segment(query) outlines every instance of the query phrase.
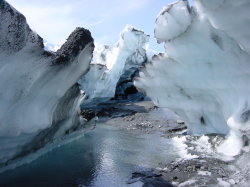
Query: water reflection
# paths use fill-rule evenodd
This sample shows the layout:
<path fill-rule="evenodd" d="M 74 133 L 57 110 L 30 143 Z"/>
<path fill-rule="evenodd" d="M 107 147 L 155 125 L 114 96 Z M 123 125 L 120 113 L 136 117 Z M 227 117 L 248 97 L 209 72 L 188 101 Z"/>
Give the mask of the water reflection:
<path fill-rule="evenodd" d="M 127 186 L 127 181 L 131 175 L 131 173 L 139 168 L 148 168 L 157 167 L 159 162 L 167 162 L 173 160 L 176 156 L 174 149 L 167 139 L 163 138 L 158 135 L 142 134 L 134 132 L 116 129 L 107 125 L 98 124 L 96 129 L 86 134 L 81 138 L 75 141 L 57 148 L 40 157 L 31 163 L 9 171 L 0 174 L 0 186 L 94 186 L 98 187 Z"/>

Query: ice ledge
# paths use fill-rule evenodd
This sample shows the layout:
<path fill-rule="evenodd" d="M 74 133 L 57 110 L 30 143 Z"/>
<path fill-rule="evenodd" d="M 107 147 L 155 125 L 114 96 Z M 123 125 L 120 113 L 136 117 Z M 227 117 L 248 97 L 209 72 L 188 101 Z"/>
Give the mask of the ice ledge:
<path fill-rule="evenodd" d="M 165 42 L 169 40 L 173 39 L 178 36 L 185 32 L 191 23 L 191 13 L 188 1 L 184 0 L 183 1 L 179 1 L 171 4 L 163 8 L 161 12 L 159 14 L 156 20 L 154 33 L 156 38 L 157 38 L 158 43 Z"/>

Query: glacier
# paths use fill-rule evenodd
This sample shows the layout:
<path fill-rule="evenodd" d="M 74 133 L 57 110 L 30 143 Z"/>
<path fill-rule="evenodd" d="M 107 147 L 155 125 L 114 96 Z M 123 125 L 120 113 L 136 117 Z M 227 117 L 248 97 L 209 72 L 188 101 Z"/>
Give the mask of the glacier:
<path fill-rule="evenodd" d="M 55 52 L 46 51 L 44 48 L 43 39 L 29 27 L 24 16 L 3 0 L 0 4 L 0 101 L 0 168 L 7 166 L 14 160 L 33 152 L 42 147 L 46 144 L 73 131 L 81 126 L 82 122 L 79 117 L 79 106 L 81 98 L 80 91 L 77 82 L 83 74 L 88 71 L 94 47 L 93 40 L 89 31 L 83 28 L 76 28 L 71 34 L 61 48 Z"/>
<path fill-rule="evenodd" d="M 178 184 L 178 176 L 169 176 L 174 185 L 185 186 L 185 185 L 208 184 L 204 176 L 210 176 L 211 181 L 223 186 L 248 186 L 250 169 L 248 162 L 250 157 L 250 106 L 249 89 L 250 69 L 249 18 L 250 0 L 193 0 L 193 6 L 189 5 L 187 0 L 180 0 L 167 6 L 158 14 L 155 25 L 155 37 L 159 43 L 164 43 L 165 51 L 155 56 L 147 44 L 149 36 L 140 30 L 128 25 L 123 30 L 117 43 L 111 45 L 95 44 L 90 32 L 83 28 L 76 28 L 60 48 L 45 41 L 29 27 L 24 16 L 3 0 L 0 3 L 0 140 L 0 173 L 32 161 L 42 154 L 85 135 L 85 142 L 71 144 L 62 152 L 58 151 L 63 158 L 70 158 L 73 163 L 88 171 L 79 161 L 93 162 L 97 167 L 89 173 L 99 181 L 100 176 L 92 173 L 106 170 L 116 174 L 116 164 L 109 164 L 117 159 L 123 162 L 122 156 L 132 163 L 131 167 L 137 166 L 136 159 L 131 159 L 125 154 L 138 152 L 138 144 L 142 151 L 150 151 L 150 156 L 141 153 L 141 159 L 158 164 L 165 173 L 183 172 L 189 180 Z M 112 113 L 114 107 L 123 103 L 126 109 L 133 108 L 135 115 L 112 119 L 113 116 L 120 116 L 123 111 L 118 109 L 112 117 L 104 115 L 99 124 L 115 125 L 114 134 L 99 128 L 96 119 L 86 122 L 99 113 L 91 107 Z M 143 128 L 157 128 L 167 136 L 156 141 L 150 136 L 141 137 L 137 132 L 129 134 L 125 133 L 124 140 L 121 133 L 117 134 L 119 126 L 132 130 L 143 130 L 143 136 L 151 131 Z M 160 123 L 171 125 L 182 124 L 184 128 L 174 128 L 179 132 L 172 134 L 171 129 L 166 132 Z M 127 103 L 143 99 L 146 93 L 160 109 L 148 101 L 144 103 Z M 94 122 L 96 123 L 89 128 L 97 130 L 88 137 L 85 133 L 88 129 L 87 123 Z M 48 165 L 56 160 L 57 154 L 52 153 L 49 162 L 43 166 L 47 173 Z M 158 156 L 163 157 L 163 162 L 166 162 L 165 158 L 177 160 L 167 165 L 158 162 Z M 95 163 L 87 158 L 97 158 L 98 165 Z M 134 141 L 138 138 L 146 142 L 142 144 Z M 193 179 L 191 174 L 197 170 L 198 174 Z M 147 114 L 156 120 L 148 121 Z M 139 115 L 146 108 L 150 112 Z M 96 150 L 100 152 L 100 160 L 98 155 L 93 154 Z M 175 112 L 178 116 L 173 115 L 166 107 Z M 63 169 L 58 176 L 65 176 Z M 69 171 L 68 164 L 61 162 Z M 101 145 L 95 140 L 104 140 Z M 86 148 L 83 155 L 80 148 Z M 188 127 L 187 135 L 185 129 L 185 123 Z M 68 153 L 77 157 L 67 157 Z M 125 165 L 119 165 L 124 171 Z M 159 146 L 154 154 L 155 147 Z M 99 138 L 105 135 L 105 139 Z M 29 167 L 33 169 L 34 164 Z"/>
<path fill-rule="evenodd" d="M 183 0 L 171 4 L 163 8 L 156 19 L 155 28 L 155 36 L 158 42 L 164 42 L 165 52 L 154 56 L 151 63 L 141 70 L 139 76 L 134 82 L 135 86 L 146 93 L 154 102 L 157 106 L 170 108 L 183 119 L 187 125 L 189 134 L 218 134 L 227 135 L 227 139 L 223 144 L 218 147 L 218 151 L 227 155 L 234 156 L 242 152 L 242 147 L 249 145 L 250 123 L 250 89 L 249 85 L 250 77 L 250 47 L 249 36 L 250 24 L 249 20 L 250 14 L 250 4 L 248 0 L 241 0 L 237 1 L 231 0 L 212 0 L 208 1 L 204 0 L 197 0 L 193 1 L 193 6 L 189 6 L 188 1 Z"/>
<path fill-rule="evenodd" d="M 149 36 L 142 31 L 133 27 L 127 24 L 120 34 L 119 40 L 116 44 L 112 45 L 95 44 L 95 49 L 93 54 L 93 58 L 91 62 L 90 69 L 88 73 L 81 77 L 79 81 L 80 87 L 84 96 L 84 98 L 82 102 L 86 107 L 88 103 L 98 103 L 109 100 L 109 99 L 114 97 L 124 99 L 130 99 L 134 96 L 136 97 L 137 90 L 134 87 L 132 80 L 138 71 L 139 67 L 143 66 L 147 61 L 147 54 L 145 48 L 149 38 Z"/>

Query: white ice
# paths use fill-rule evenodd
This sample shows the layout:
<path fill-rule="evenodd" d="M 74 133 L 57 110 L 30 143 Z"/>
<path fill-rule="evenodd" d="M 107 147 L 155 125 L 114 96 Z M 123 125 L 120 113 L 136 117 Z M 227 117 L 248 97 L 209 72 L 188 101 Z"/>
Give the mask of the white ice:
<path fill-rule="evenodd" d="M 188 127 L 188 133 L 193 134 L 199 134 L 216 133 L 228 135 L 228 140 L 220 148 L 222 152 L 231 156 L 239 154 L 243 144 L 242 139 L 242 133 L 249 137 L 250 120 L 250 89 L 249 85 L 250 79 L 250 71 L 249 36 L 250 24 L 249 20 L 250 14 L 250 6 L 249 1 L 243 0 L 238 1 L 230 0 L 225 1 L 221 0 L 214 0 L 210 1 L 200 0 L 196 0 L 192 9 L 187 5 L 187 1 L 180 1 L 170 5 L 161 12 L 156 20 L 155 35 L 158 40 L 165 42 L 165 53 L 152 57 L 152 63 L 148 65 L 144 70 L 140 72 L 140 77 L 135 81 L 135 85 L 140 89 L 145 91 L 150 98 L 159 106 L 169 108 L 175 112 L 184 120 Z M 232 149 L 223 150 L 222 147 L 228 146 L 229 143 Z M 183 23 L 179 25 L 178 30 L 176 24 L 183 18 Z M 175 29 L 175 32 L 171 33 L 171 29 Z M 173 17 L 175 21 L 170 21 Z M 173 33 L 179 33 L 175 36 Z"/>
<path fill-rule="evenodd" d="M 127 25 L 121 33 L 119 41 L 115 44 L 110 46 L 100 44 L 96 44 L 96 49 L 95 47 L 94 53 L 89 72 L 81 78 L 79 82 L 81 85 L 81 90 L 83 90 L 86 95 L 84 102 L 89 102 L 95 98 L 109 98 L 113 97 L 115 93 L 116 85 L 120 77 L 124 72 L 132 67 L 139 68 L 142 63 L 147 59 L 146 55 L 145 44 L 148 42 L 149 36 L 144 33 L 144 32 Z"/>

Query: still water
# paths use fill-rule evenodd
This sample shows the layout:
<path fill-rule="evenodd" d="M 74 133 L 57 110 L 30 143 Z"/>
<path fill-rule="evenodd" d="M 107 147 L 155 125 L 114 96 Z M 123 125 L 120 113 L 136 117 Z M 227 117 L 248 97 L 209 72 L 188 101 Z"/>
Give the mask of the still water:
<path fill-rule="evenodd" d="M 160 162 L 165 163 L 176 159 L 177 152 L 169 140 L 156 134 L 145 134 L 132 131 L 121 130 L 106 124 L 97 124 L 95 129 L 85 134 L 80 138 L 74 141 L 54 149 L 41 156 L 33 162 L 21 166 L 13 170 L 10 170 L 0 174 L 0 186 L 61 186 L 87 186 L 102 187 L 135 186 L 141 186 L 138 183 L 130 185 L 126 184 L 131 176 L 132 172 L 139 170 L 147 169 L 157 167 Z"/>

